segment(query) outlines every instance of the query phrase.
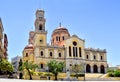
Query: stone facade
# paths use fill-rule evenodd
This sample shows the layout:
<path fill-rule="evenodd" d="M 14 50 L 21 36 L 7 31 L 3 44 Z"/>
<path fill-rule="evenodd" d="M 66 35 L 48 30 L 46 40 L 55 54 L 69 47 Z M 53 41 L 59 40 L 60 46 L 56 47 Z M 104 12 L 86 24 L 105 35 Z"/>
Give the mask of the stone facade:
<path fill-rule="evenodd" d="M 7 34 L 4 33 L 4 30 L 1 18 L 0 19 L 0 58 L 2 58 L 7 59 L 8 53 L 7 55 L 7 51 L 8 43 Z"/>
<path fill-rule="evenodd" d="M 4 52 L 3 47 L 3 33 L 4 29 L 2 24 L 2 20 L 0 18 L 0 58 L 4 58 L 4 55 L 3 50 Z"/>
<path fill-rule="evenodd" d="M 42 10 L 37 10 L 36 12 L 35 27 L 35 31 L 30 31 L 29 36 L 28 45 L 24 48 L 23 53 L 23 61 L 31 61 L 39 65 L 41 69 L 36 69 L 36 71 L 46 71 L 47 69 L 47 63 L 51 60 L 55 60 L 65 62 L 66 65 L 65 70 L 69 69 L 71 72 L 72 65 L 79 64 L 83 64 L 85 69 L 85 72 L 94 73 L 106 73 L 107 66 L 106 51 L 107 50 L 95 49 L 89 48 L 85 48 L 85 40 L 84 40 L 80 38 L 76 35 L 73 35 L 71 36 L 67 28 L 64 27 L 60 25 L 58 28 L 53 31 L 51 38 L 51 44 L 47 44 L 47 32 L 45 29 L 45 24 L 46 20 L 44 16 L 44 11 Z"/>
<path fill-rule="evenodd" d="M 7 59 L 8 53 L 7 54 L 8 48 L 7 50 L 8 44 L 7 34 L 4 33 L 4 55 L 5 59 Z"/>

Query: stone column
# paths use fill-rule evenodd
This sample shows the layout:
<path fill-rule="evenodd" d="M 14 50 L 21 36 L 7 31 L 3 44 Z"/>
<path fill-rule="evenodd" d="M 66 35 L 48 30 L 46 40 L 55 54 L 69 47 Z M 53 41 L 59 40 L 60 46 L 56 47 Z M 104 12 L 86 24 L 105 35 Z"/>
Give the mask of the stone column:
<path fill-rule="evenodd" d="M 91 73 L 93 73 L 93 66 L 91 66 Z"/>
<path fill-rule="evenodd" d="M 49 53 L 48 49 L 45 49 L 44 52 L 44 57 L 49 57 Z"/>
<path fill-rule="evenodd" d="M 73 46 L 71 46 L 71 56 L 73 59 Z"/>
<path fill-rule="evenodd" d="M 107 73 L 107 67 L 105 67 L 105 73 Z"/>
<path fill-rule="evenodd" d="M 105 62 L 107 59 L 106 54 L 105 52 L 103 58 Z"/>
<path fill-rule="evenodd" d="M 100 67 L 98 67 L 98 73 L 100 73 Z"/>
<path fill-rule="evenodd" d="M 97 60 L 100 61 L 100 55 L 97 51 Z"/>
<path fill-rule="evenodd" d="M 90 60 L 93 60 L 93 55 L 91 51 L 90 54 Z"/>
<path fill-rule="evenodd" d="M 81 48 L 81 53 L 82 59 L 86 59 L 86 55 L 84 50 Z"/>
<path fill-rule="evenodd" d="M 84 63 L 84 73 L 86 73 L 86 63 Z"/>

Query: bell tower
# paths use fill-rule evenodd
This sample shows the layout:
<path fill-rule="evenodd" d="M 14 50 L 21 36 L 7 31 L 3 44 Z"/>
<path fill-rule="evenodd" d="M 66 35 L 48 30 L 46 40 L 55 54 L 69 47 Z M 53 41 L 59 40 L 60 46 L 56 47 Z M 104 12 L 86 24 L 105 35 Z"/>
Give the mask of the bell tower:
<path fill-rule="evenodd" d="M 44 17 L 44 10 L 37 10 L 36 13 L 36 17 L 34 25 L 35 23 L 35 30 L 34 43 L 35 46 L 46 46 L 47 44 L 47 37 L 46 39 L 47 31 L 45 29 L 45 25 L 46 19 Z"/>
<path fill-rule="evenodd" d="M 35 27 L 35 31 L 38 32 L 39 32 L 42 31 L 40 32 L 45 31 L 45 23 L 46 21 L 44 17 L 44 11 L 42 10 L 38 10 L 37 9 L 36 14 Z"/>

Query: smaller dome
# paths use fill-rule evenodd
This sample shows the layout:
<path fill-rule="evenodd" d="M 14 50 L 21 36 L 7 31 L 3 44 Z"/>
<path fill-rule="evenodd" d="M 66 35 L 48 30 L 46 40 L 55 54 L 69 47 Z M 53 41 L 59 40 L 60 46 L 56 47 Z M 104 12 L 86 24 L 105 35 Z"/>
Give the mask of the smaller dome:
<path fill-rule="evenodd" d="M 25 49 L 33 49 L 33 45 L 31 44 L 30 44 L 26 46 Z"/>
<path fill-rule="evenodd" d="M 56 29 L 67 29 L 65 27 L 61 26 L 60 26 Z"/>
<path fill-rule="evenodd" d="M 70 38 L 70 35 L 68 29 L 60 25 L 60 26 L 55 29 L 52 34 L 51 45 L 54 46 L 62 46 L 64 44 L 64 40 L 66 40 L 69 36 Z"/>

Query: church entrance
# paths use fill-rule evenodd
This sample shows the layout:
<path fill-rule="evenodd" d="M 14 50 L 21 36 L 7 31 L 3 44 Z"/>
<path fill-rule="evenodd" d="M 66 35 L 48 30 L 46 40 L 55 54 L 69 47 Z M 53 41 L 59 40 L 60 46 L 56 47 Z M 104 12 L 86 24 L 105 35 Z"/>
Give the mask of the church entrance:
<path fill-rule="evenodd" d="M 86 67 L 86 73 L 90 73 L 91 72 L 91 68 L 89 64 L 87 64 Z"/>
<path fill-rule="evenodd" d="M 94 73 L 98 73 L 98 69 L 97 65 L 94 65 L 93 67 Z"/>
<path fill-rule="evenodd" d="M 105 70 L 103 65 L 100 66 L 100 71 L 101 73 L 105 73 Z"/>

